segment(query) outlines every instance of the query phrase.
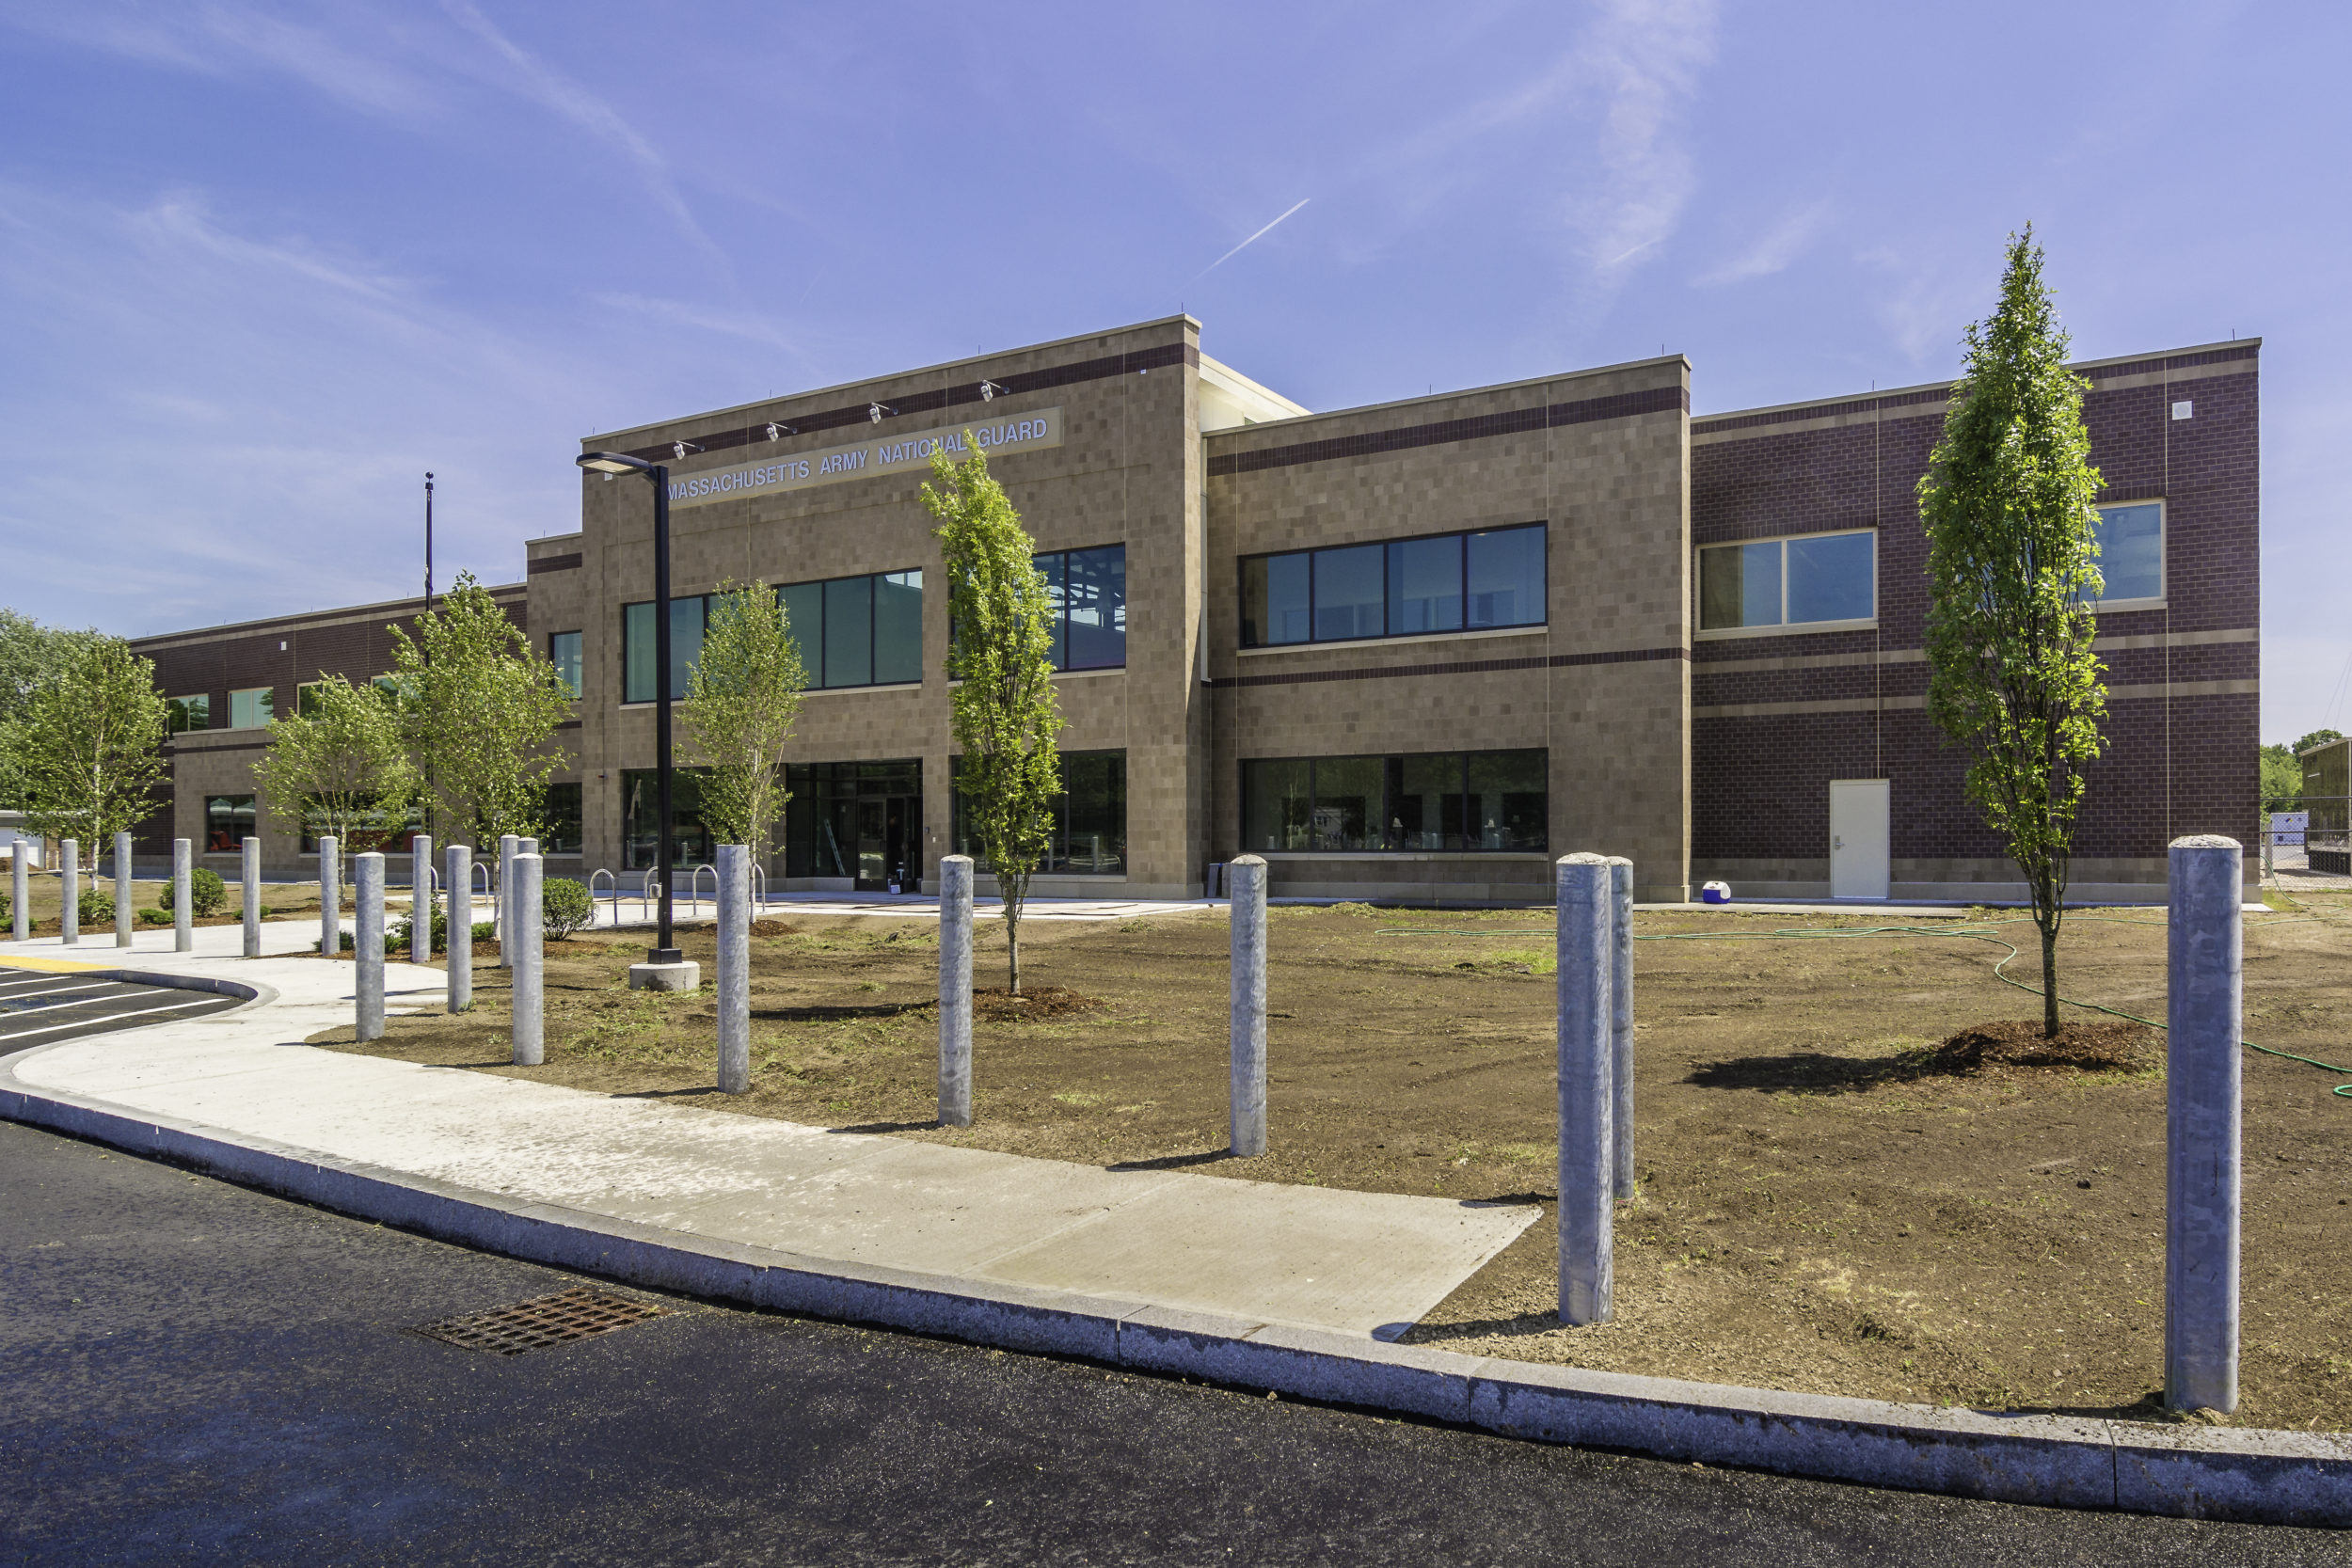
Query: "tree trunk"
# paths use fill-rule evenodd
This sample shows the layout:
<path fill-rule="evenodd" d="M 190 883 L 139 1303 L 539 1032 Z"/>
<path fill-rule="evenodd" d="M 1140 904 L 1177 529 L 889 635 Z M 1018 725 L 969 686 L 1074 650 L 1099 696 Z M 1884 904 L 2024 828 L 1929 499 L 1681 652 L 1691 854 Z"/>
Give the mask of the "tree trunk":
<path fill-rule="evenodd" d="M 2054 924 L 2044 923 L 2041 927 L 2042 956 L 2044 1015 L 2043 1023 L 2045 1037 L 2056 1038 L 2059 1032 L 2058 976 L 2056 961 L 2058 931 Z"/>
<path fill-rule="evenodd" d="M 1004 917 L 1008 933 L 1009 959 L 1009 991 L 1016 997 L 1020 992 L 1020 966 L 1018 931 L 1021 899 L 1019 891 L 1007 882 L 1004 886 Z"/>

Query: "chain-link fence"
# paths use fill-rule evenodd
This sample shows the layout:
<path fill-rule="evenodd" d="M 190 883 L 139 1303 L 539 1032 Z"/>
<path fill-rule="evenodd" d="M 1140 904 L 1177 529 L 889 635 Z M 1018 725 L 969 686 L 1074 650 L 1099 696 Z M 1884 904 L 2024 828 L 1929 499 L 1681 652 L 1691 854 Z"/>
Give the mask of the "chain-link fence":
<path fill-rule="evenodd" d="M 2298 795 L 2265 800 L 2256 835 L 2265 878 L 2318 885 L 2339 880 L 2352 887 L 2352 798 Z"/>

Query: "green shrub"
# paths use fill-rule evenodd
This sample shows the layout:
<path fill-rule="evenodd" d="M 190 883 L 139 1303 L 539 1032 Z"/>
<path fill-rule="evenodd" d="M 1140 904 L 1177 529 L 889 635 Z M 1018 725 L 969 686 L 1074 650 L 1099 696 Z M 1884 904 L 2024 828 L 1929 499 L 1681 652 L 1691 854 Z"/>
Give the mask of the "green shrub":
<path fill-rule="evenodd" d="M 138 911 L 136 917 L 141 925 L 159 927 L 171 925 L 174 918 L 170 911 L 161 908 L 152 907 Z"/>
<path fill-rule="evenodd" d="M 543 928 L 548 936 L 564 941 L 573 932 L 593 923 L 594 902 L 587 888 L 580 882 L 567 879 L 551 879 L 543 884 Z"/>
<path fill-rule="evenodd" d="M 475 922 L 471 927 L 473 942 L 477 944 L 492 942 L 496 941 L 496 926 L 494 921 Z"/>
<path fill-rule="evenodd" d="M 10 922 L 13 913 L 11 897 L 7 892 L 0 892 L 0 925 Z"/>
<path fill-rule="evenodd" d="M 430 952 L 447 952 L 447 909 L 437 901 L 432 908 L 430 937 Z M 387 930 L 387 952 L 407 951 L 411 946 L 414 920 L 413 912 Z"/>
<path fill-rule="evenodd" d="M 209 868 L 199 866 L 191 869 L 190 883 L 190 901 L 193 913 L 199 917 L 208 917 L 219 911 L 226 903 L 227 888 L 222 877 Z M 158 894 L 158 908 L 170 911 L 174 907 L 174 884 L 167 879 Z"/>
<path fill-rule="evenodd" d="M 115 913 L 115 901 L 111 895 L 97 888 L 81 891 L 77 904 L 79 922 L 84 928 L 111 923 Z"/>

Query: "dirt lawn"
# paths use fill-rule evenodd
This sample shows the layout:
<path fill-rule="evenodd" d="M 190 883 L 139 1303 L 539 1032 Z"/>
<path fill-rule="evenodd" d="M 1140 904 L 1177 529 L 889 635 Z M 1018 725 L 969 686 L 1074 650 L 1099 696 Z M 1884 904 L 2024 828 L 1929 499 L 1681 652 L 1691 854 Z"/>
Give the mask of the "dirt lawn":
<path fill-rule="evenodd" d="M 975 1127 L 935 1127 L 935 927 L 917 920 L 827 916 L 766 923 L 755 939 L 753 1093 L 717 1095 L 710 996 L 628 992 L 624 974 L 644 942 L 581 936 L 548 946 L 547 1065 L 507 1066 L 505 974 L 479 950 L 471 1014 L 394 1018 L 377 1053 L 622 1094 L 1090 1164 L 1547 1205 L 1545 1218 L 1431 1314 L 1412 1338 L 1476 1354 L 1815 1392 L 2153 1418 L 2161 1376 L 2164 1099 L 2161 1032 L 2097 1030 L 2108 1066 L 2036 1067 L 1935 1047 L 1971 1025 L 2039 1017 L 2040 1002 L 1993 975 L 2010 942 L 2010 974 L 2039 984 L 2031 925 L 1912 921 L 1875 936 L 1862 920 L 1818 923 L 1846 935 L 1776 938 L 1798 920 L 1722 912 L 1638 918 L 1637 1200 L 1618 1210 L 1615 1323 L 1571 1330 L 1556 1323 L 1556 1124 L 1549 912 L 1438 913 L 1347 907 L 1272 911 L 1269 1154 L 1225 1158 L 1227 928 L 1216 913 L 1025 926 L 1025 989 L 1048 993 L 1031 1019 L 981 997 L 975 1035 Z M 2329 1093 L 2341 1075 L 2247 1054 L 2242 1425 L 2352 1428 L 2352 1101 Z M 2307 897 L 2297 910 L 2248 919 L 2248 1033 L 2263 1044 L 2352 1063 L 2352 899 Z M 2164 1015 L 2164 932 L 2159 912 L 2074 919 L 2061 946 L 2062 991 L 2151 1019 Z M 1002 985 L 1003 932 L 981 925 L 978 983 Z M 712 961 L 707 929 L 682 933 L 688 956 Z"/>

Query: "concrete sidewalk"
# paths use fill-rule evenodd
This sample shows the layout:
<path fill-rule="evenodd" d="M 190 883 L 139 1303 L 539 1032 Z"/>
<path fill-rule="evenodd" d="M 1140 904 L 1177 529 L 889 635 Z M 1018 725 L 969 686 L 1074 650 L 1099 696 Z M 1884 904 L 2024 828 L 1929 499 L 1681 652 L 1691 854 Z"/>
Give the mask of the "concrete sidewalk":
<path fill-rule="evenodd" d="M 262 998 L 234 1012 L 63 1043 L 0 1062 L 0 1085 L 181 1123 L 234 1142 L 299 1151 L 325 1164 L 367 1165 L 498 1197 L 803 1257 L 1386 1338 L 1420 1318 L 1534 1221 L 1537 1210 L 1228 1180 L 1176 1171 L 1118 1171 L 705 1110 L 660 1100 L 606 1097 L 517 1079 L 305 1048 L 306 1036 L 352 1022 L 353 967 L 306 957 L 239 958 L 237 927 L 199 928 L 198 953 L 173 955 L 167 929 L 126 954 L 110 944 L 0 943 L 0 966 L 21 958 L 205 976 L 265 988 Z M 388 1009 L 442 1005 L 439 971 L 387 964 Z M 270 950 L 290 954 L 316 942 L 316 922 L 265 926 Z"/>

